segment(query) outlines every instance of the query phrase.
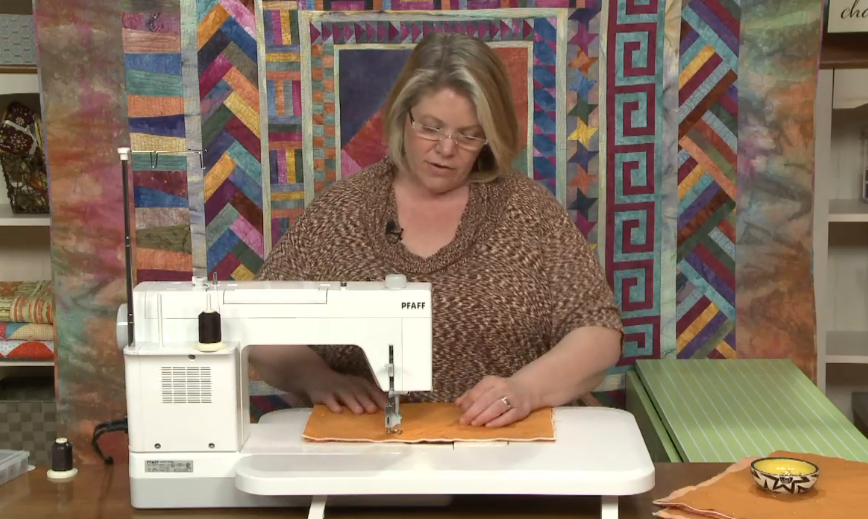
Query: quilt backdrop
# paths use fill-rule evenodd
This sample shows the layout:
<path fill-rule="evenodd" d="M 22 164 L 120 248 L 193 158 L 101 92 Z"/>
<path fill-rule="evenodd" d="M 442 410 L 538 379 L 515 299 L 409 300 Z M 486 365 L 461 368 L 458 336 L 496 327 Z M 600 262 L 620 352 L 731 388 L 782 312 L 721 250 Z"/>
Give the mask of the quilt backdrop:
<path fill-rule="evenodd" d="M 115 7 L 95 0 L 69 0 L 59 8 L 45 0 L 35 0 L 53 212 L 53 264 L 57 289 L 58 397 L 62 428 L 78 446 L 87 446 L 95 424 L 124 416 L 122 359 L 113 339 L 116 308 L 124 299 L 121 179 L 116 147 L 130 145 L 134 153 L 131 191 L 135 221 L 135 272 L 137 280 L 188 280 L 194 275 L 240 280 L 253 277 L 269 252 L 305 206 L 330 185 L 380 159 L 384 153 L 380 107 L 415 43 L 430 32 L 462 32 L 488 41 L 507 66 L 526 146 L 513 166 L 551 190 L 595 249 L 623 312 L 628 335 L 622 359 L 592 399 L 606 405 L 622 405 L 623 374 L 640 358 L 701 358 L 790 357 L 813 379 L 815 375 L 814 314 L 811 272 L 811 189 L 813 174 L 813 99 L 821 30 L 822 2 L 807 0 L 125 0 Z M 254 375 L 251 390 L 256 415 L 288 404 Z M 103 447 L 122 457 L 124 450 L 107 438 Z M 94 461 L 87 447 L 78 447 L 77 455 Z"/>

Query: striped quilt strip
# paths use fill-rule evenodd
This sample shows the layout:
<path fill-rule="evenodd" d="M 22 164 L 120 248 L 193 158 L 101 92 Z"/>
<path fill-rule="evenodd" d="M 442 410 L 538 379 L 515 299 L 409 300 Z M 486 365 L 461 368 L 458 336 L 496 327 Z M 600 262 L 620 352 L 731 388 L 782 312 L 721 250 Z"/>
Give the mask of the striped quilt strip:
<path fill-rule="evenodd" d="M 184 154 L 154 154 L 155 151 L 184 152 L 187 147 L 182 73 L 180 12 L 129 12 L 122 15 L 123 43 L 130 141 L 132 152 L 131 168 L 135 226 L 131 231 L 135 242 L 134 269 L 137 282 L 157 280 L 190 280 L 193 264 L 190 225 L 190 213 L 187 186 L 187 161 Z"/>
<path fill-rule="evenodd" d="M 264 84 L 267 109 L 266 126 L 268 151 L 271 219 L 267 224 L 271 226 L 271 242 L 275 245 L 305 207 L 304 150 L 302 140 L 302 109 L 301 44 L 298 26 L 300 13 L 285 2 L 263 2 L 262 22 L 265 69 L 264 80 L 260 77 L 260 85 Z"/>
<path fill-rule="evenodd" d="M 680 51 L 678 154 L 677 289 L 677 358 L 736 358 L 735 276 L 736 246 L 736 187 L 738 135 L 738 68 L 740 5 L 734 0 L 685 0 L 682 13 Z"/>
<path fill-rule="evenodd" d="M 198 0 L 196 4 L 198 25 L 198 49 L 197 56 L 204 164 L 204 211 L 208 275 L 219 279 L 250 280 L 258 272 L 266 256 L 264 192 L 261 139 L 260 100 L 256 17 L 252 7 L 239 0 Z"/>
<path fill-rule="evenodd" d="M 565 191 L 565 206 L 574 222 L 593 248 L 597 247 L 600 152 L 600 107 L 602 103 L 600 91 L 600 50 L 601 2 L 590 2 L 584 7 L 569 11 L 568 19 L 567 49 L 566 60 L 566 93 L 565 100 L 567 157 Z"/>
<path fill-rule="evenodd" d="M 661 357 L 661 227 L 663 187 L 662 155 L 664 150 L 664 142 L 658 124 L 663 114 L 664 40 L 666 5 L 665 0 L 650 0 L 643 2 L 621 0 L 609 6 L 607 34 L 606 121 L 606 203 L 605 272 L 621 309 L 626 335 L 622 359 L 612 373 L 621 373 L 632 368 L 637 359 Z"/>

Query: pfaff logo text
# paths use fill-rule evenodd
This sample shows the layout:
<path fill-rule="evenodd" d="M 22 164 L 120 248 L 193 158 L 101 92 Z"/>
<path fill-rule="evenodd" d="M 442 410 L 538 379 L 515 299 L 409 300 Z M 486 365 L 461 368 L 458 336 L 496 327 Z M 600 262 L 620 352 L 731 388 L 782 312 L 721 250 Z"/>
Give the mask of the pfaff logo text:
<path fill-rule="evenodd" d="M 402 304 L 401 308 L 404 309 L 424 309 L 425 307 L 425 302 L 402 302 Z"/>

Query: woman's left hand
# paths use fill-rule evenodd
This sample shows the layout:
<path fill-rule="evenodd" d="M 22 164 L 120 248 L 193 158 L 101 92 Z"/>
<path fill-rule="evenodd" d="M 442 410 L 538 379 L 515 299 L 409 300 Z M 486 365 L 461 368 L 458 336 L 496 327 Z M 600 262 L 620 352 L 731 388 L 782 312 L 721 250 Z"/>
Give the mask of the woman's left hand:
<path fill-rule="evenodd" d="M 518 382 L 513 379 L 494 376 L 486 376 L 470 390 L 465 393 L 454 402 L 464 411 L 460 419 L 462 425 L 501 427 L 526 418 L 532 410 L 532 401 L 530 392 Z"/>

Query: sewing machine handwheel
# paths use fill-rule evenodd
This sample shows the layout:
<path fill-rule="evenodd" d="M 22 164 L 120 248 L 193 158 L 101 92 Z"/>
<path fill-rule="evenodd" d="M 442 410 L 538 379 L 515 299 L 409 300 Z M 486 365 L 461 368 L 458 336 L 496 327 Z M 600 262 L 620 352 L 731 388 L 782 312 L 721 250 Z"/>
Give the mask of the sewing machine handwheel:
<path fill-rule="evenodd" d="M 116 318 L 116 337 L 118 348 L 122 351 L 128 344 L 128 333 L 127 310 L 127 304 L 124 303 L 119 306 Z"/>

